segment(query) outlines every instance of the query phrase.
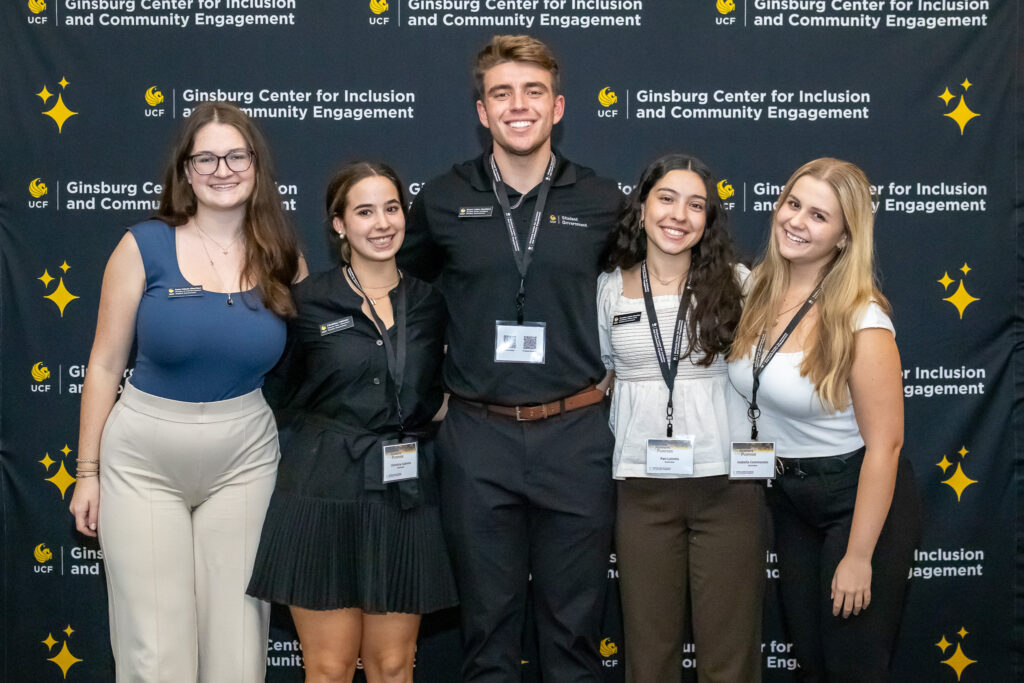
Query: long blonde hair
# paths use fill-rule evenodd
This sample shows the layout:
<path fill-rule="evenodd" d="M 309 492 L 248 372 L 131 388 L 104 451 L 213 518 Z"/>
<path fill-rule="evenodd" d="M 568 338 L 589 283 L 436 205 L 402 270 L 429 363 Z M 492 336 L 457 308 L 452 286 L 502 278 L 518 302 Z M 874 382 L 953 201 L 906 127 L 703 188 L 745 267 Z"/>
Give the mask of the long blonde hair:
<path fill-rule="evenodd" d="M 823 272 L 822 292 L 817 302 L 818 319 L 805 347 L 800 373 L 810 379 L 824 407 L 837 411 L 847 408 L 850 401 L 848 382 L 854 355 L 854 325 L 869 304 L 875 301 L 888 315 L 892 309 L 877 287 L 873 264 L 873 216 L 869 183 L 863 171 L 852 163 L 832 158 L 820 158 L 805 164 L 790 177 L 780 196 L 771 222 L 775 225 L 779 208 L 785 205 L 796 181 L 806 175 L 828 184 L 839 201 L 847 241 Z M 771 329 L 789 283 L 788 261 L 780 255 L 777 232 L 772 228 L 765 256 L 752 272 L 750 289 L 735 337 L 731 358 L 742 358 L 749 355 L 763 331 Z"/>

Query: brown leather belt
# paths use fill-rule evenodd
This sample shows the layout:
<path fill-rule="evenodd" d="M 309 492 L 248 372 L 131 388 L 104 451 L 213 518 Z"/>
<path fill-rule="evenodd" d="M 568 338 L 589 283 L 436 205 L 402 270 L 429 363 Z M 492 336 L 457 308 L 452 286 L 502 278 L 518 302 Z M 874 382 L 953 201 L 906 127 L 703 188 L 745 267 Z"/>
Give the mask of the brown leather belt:
<path fill-rule="evenodd" d="M 605 392 L 594 385 L 584 390 L 560 400 L 538 405 L 526 405 L 508 406 L 482 403 L 461 398 L 453 394 L 452 398 L 469 405 L 482 408 L 488 412 L 512 418 L 518 421 L 534 421 L 544 419 L 574 410 L 599 403 L 605 398 Z"/>

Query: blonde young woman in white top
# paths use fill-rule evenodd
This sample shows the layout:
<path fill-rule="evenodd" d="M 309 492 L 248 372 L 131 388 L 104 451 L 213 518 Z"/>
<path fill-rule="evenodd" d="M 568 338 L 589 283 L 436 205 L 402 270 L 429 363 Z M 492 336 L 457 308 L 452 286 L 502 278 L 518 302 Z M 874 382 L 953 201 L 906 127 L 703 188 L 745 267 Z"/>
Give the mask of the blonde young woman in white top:
<path fill-rule="evenodd" d="M 616 539 L 625 630 L 627 683 L 663 683 L 680 679 L 685 633 L 693 632 L 700 683 L 761 681 L 760 642 L 767 523 L 761 482 L 728 480 L 731 425 L 743 424 L 745 408 L 729 384 L 725 359 L 740 315 L 742 266 L 735 265 L 725 214 L 711 171 L 697 158 L 673 153 L 651 162 L 624 208 L 604 254 L 604 272 L 598 280 L 598 303 L 602 353 L 607 367 L 616 374 L 610 422 L 616 437 L 612 475 L 619 481 Z M 648 447 L 648 440 L 670 442 Z"/>
<path fill-rule="evenodd" d="M 909 464 L 900 457 L 904 429 L 900 362 L 887 302 L 874 283 L 871 189 L 863 172 L 851 163 L 825 157 L 805 164 L 789 179 L 778 201 L 766 254 L 752 272 L 747 300 L 730 357 L 729 375 L 739 392 L 754 404 L 751 414 L 759 439 L 775 443 L 779 474 L 768 494 L 779 561 L 783 618 L 800 664 L 796 674 L 799 681 L 886 681 L 900 621 L 907 574 L 921 526 L 917 494 Z M 784 335 L 773 358 L 769 352 Z M 759 370 L 755 397 L 754 369 Z"/>

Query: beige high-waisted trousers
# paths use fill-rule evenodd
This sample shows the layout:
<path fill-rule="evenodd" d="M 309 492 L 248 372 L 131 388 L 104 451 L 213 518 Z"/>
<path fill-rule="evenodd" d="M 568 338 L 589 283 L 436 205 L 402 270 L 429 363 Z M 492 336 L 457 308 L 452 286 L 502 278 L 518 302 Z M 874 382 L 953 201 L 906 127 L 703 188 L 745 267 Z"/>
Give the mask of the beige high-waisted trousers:
<path fill-rule="evenodd" d="M 118 683 L 224 683 L 255 683 L 264 681 L 270 606 L 245 594 L 267 507 L 275 482 L 279 450 L 275 420 L 259 389 L 234 399 L 205 403 L 180 402 L 147 394 L 128 384 L 106 421 L 101 441 L 101 485 L 99 535 L 104 557 L 109 600 L 110 631 Z"/>

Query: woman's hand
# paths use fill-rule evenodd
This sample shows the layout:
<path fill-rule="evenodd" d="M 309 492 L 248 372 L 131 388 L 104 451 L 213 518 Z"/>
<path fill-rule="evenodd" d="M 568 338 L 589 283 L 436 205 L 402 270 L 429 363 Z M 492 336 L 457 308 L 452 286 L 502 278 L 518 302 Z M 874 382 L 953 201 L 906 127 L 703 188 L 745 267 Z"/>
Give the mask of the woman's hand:
<path fill-rule="evenodd" d="M 77 530 L 84 535 L 92 537 L 97 537 L 100 495 L 99 479 L 96 475 L 77 479 L 70 507 L 71 514 L 75 517 Z"/>
<path fill-rule="evenodd" d="M 871 586 L 872 570 L 870 558 L 862 558 L 851 556 L 848 552 L 840 562 L 832 579 L 830 596 L 833 601 L 832 615 L 838 616 L 842 613 L 843 619 L 848 618 L 851 614 L 858 615 L 862 610 L 867 608 L 871 601 Z"/>

